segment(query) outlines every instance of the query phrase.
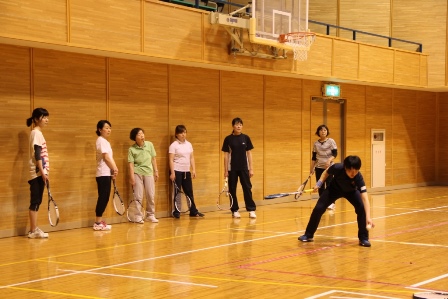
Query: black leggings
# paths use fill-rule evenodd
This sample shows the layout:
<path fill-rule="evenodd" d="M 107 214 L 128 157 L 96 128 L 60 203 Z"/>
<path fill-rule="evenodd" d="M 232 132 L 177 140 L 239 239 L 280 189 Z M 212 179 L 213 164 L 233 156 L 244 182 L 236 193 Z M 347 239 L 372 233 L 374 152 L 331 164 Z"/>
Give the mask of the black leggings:
<path fill-rule="evenodd" d="M 112 177 L 110 176 L 103 176 L 99 177 L 96 177 L 96 179 L 98 190 L 98 198 L 96 207 L 95 211 L 96 215 L 96 217 L 102 217 L 103 214 L 107 206 L 110 197 L 111 187 Z"/>

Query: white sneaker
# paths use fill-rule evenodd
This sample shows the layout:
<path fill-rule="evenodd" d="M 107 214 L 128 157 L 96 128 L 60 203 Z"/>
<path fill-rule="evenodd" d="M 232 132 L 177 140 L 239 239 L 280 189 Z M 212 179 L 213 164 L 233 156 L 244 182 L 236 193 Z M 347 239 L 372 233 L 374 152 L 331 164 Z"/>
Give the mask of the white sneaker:
<path fill-rule="evenodd" d="M 153 223 L 158 223 L 159 221 L 160 220 L 156 219 L 154 215 L 148 215 L 145 220 L 147 221 L 151 221 Z"/>
<path fill-rule="evenodd" d="M 36 230 L 35 228 L 34 232 L 29 231 L 28 234 L 28 238 L 34 239 L 37 238 L 48 238 L 49 236 L 49 234 L 42 231 L 40 228 L 36 227 Z"/>
<path fill-rule="evenodd" d="M 241 216 L 239 212 L 237 211 L 236 211 L 232 213 L 232 217 L 235 218 L 241 218 Z"/>
<path fill-rule="evenodd" d="M 255 211 L 250 211 L 249 213 L 249 217 L 252 218 L 256 218 L 257 217 Z"/>
<path fill-rule="evenodd" d="M 101 223 L 96 223 L 96 222 L 94 223 L 93 228 L 94 230 L 99 231 L 111 230 L 111 225 L 106 224 L 106 222 L 104 221 L 99 222 Z"/>
<path fill-rule="evenodd" d="M 333 203 L 326 208 L 330 210 L 335 210 L 335 203 Z"/>

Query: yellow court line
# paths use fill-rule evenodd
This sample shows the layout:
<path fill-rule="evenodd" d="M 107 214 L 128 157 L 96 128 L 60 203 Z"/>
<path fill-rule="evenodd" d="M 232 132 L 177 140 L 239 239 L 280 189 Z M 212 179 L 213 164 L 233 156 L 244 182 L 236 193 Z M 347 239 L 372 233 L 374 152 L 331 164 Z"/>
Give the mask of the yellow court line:
<path fill-rule="evenodd" d="M 74 293 L 57 292 L 53 291 L 49 291 L 34 289 L 18 287 L 10 287 L 7 289 L 13 289 L 17 290 L 33 292 L 50 294 L 57 295 L 61 295 L 66 296 L 79 298 L 94 299 L 105 299 L 107 298 L 91 296 L 72 294 Z"/>

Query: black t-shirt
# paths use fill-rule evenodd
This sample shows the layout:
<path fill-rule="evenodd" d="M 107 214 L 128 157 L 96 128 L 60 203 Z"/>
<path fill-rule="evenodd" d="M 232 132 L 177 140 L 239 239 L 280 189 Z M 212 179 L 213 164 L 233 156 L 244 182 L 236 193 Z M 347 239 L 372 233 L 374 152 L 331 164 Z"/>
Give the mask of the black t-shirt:
<path fill-rule="evenodd" d="M 248 163 L 247 158 L 246 151 L 252 150 L 254 148 L 252 144 L 251 140 L 249 136 L 244 134 L 236 135 L 231 134 L 227 136 L 224 140 L 222 148 L 222 152 L 230 152 L 230 166 L 229 170 L 248 170 Z"/>
<path fill-rule="evenodd" d="M 350 178 L 346 173 L 343 163 L 336 163 L 329 167 L 327 171 L 328 175 L 334 175 L 329 187 L 330 189 L 343 194 L 346 193 L 350 193 L 358 190 L 362 193 L 367 191 L 363 177 L 360 171 L 354 178 Z"/>

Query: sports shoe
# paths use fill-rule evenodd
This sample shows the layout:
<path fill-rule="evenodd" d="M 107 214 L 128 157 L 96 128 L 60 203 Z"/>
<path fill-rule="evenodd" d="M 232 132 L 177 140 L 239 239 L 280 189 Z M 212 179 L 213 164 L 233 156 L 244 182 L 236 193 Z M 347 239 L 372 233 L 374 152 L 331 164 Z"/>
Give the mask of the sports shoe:
<path fill-rule="evenodd" d="M 301 236 L 297 239 L 303 242 L 313 242 L 313 238 L 310 238 L 305 235 L 303 235 Z"/>
<path fill-rule="evenodd" d="M 106 224 L 106 222 L 104 221 L 99 222 L 101 223 L 97 223 L 95 222 L 93 226 L 93 229 L 97 231 L 111 230 L 111 225 Z"/>
<path fill-rule="evenodd" d="M 28 238 L 34 239 L 37 238 L 48 238 L 49 236 L 49 234 L 42 231 L 40 228 L 36 227 L 36 230 L 35 228 L 34 232 L 29 231 L 28 234 Z"/>
<path fill-rule="evenodd" d="M 360 246 L 367 247 L 371 247 L 371 242 L 370 244 L 369 240 L 360 240 L 359 243 Z"/>
<path fill-rule="evenodd" d="M 327 209 L 331 210 L 335 210 L 335 203 L 330 204 L 327 208 Z"/>
<path fill-rule="evenodd" d="M 239 212 L 237 211 L 233 212 L 232 213 L 232 217 L 235 218 L 241 218 L 241 216 Z"/>
<path fill-rule="evenodd" d="M 173 217 L 176 218 L 180 218 L 180 213 L 176 211 L 173 211 L 172 214 Z"/>
<path fill-rule="evenodd" d="M 255 211 L 250 211 L 249 213 L 249 217 L 252 218 L 256 218 L 257 217 Z"/>
<path fill-rule="evenodd" d="M 199 212 L 199 211 L 195 214 L 190 214 L 190 217 L 204 217 L 204 214 Z"/>
<path fill-rule="evenodd" d="M 149 221 L 153 223 L 158 223 L 159 221 L 160 220 L 156 219 L 154 215 L 148 215 L 145 220 L 148 221 Z"/>

